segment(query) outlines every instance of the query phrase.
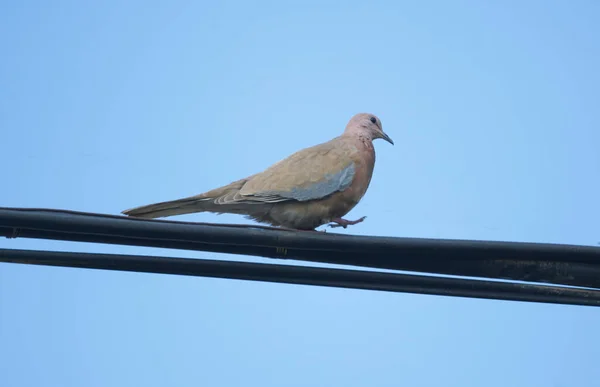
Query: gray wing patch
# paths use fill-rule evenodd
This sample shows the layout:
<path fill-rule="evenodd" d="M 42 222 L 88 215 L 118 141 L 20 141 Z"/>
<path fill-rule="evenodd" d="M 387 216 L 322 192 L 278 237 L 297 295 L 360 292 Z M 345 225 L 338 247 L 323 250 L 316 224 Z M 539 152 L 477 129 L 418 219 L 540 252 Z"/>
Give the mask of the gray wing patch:
<path fill-rule="evenodd" d="M 332 174 L 326 174 L 325 178 L 321 181 L 313 184 L 307 187 L 295 187 L 288 191 L 266 191 L 254 196 L 258 196 L 276 201 L 291 199 L 299 201 L 306 201 L 323 198 L 333 193 L 347 189 L 352 183 L 355 173 L 355 167 L 354 163 L 350 163 L 347 167 L 336 173 Z"/>

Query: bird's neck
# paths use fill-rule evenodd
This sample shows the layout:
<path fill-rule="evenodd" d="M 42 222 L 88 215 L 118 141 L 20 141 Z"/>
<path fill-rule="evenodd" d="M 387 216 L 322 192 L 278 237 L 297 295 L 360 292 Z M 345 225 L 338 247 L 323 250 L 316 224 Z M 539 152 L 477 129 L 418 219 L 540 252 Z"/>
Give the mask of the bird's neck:
<path fill-rule="evenodd" d="M 345 138 L 354 145 L 357 150 L 361 151 L 366 157 L 374 162 L 375 156 L 375 150 L 373 144 L 372 137 L 367 133 L 351 133 L 347 132 L 342 135 L 342 138 Z"/>
<path fill-rule="evenodd" d="M 358 139 L 362 147 L 366 150 L 373 153 L 374 154 L 375 152 L 372 140 L 371 138 L 365 135 L 360 135 L 359 134 Z"/>

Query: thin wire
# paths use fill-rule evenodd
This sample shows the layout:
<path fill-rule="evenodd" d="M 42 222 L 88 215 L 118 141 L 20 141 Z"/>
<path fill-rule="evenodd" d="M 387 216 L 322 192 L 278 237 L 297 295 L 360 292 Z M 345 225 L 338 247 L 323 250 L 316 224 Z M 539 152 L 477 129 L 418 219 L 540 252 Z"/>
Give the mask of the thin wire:
<path fill-rule="evenodd" d="M 516 301 L 575 305 L 600 306 L 600 291 L 553 286 L 509 283 L 503 282 L 426 276 L 353 270 L 227 261 L 131 255 L 0 249 L 0 262 L 24 264 L 138 272 L 207 277 L 332 287 L 406 293 Z"/>
<path fill-rule="evenodd" d="M 0 208 L 0 234 L 9 237 L 36 238 L 111 244 L 131 245 L 258 256 L 281 259 L 290 259 L 333 264 L 449 275 L 556 284 L 595 288 L 600 288 L 600 247 L 525 243 L 427 239 L 345 235 L 333 233 L 295 232 L 266 227 L 233 225 L 216 225 L 201 223 L 138 219 L 121 216 L 46 209 Z"/>

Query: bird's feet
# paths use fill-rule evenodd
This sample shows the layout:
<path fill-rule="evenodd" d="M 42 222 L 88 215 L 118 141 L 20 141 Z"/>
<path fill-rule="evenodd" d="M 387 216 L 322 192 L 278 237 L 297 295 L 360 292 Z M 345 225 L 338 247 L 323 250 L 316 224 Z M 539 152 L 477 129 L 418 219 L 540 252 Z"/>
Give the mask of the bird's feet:
<path fill-rule="evenodd" d="M 350 225 L 354 225 L 362 222 L 365 220 L 366 216 L 364 216 L 356 220 L 349 220 L 341 218 L 336 218 L 332 219 L 332 222 L 336 224 L 329 224 L 329 227 L 333 228 L 340 227 L 346 228 Z"/>

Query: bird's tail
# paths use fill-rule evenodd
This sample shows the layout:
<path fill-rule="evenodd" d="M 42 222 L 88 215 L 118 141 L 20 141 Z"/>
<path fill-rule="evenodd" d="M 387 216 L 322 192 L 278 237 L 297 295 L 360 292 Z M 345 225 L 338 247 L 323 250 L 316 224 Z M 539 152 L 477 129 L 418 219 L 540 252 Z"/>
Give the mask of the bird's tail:
<path fill-rule="evenodd" d="M 208 204 L 213 202 L 205 199 L 190 197 L 191 198 L 186 198 L 169 201 L 161 202 L 153 204 L 141 206 L 126 210 L 122 212 L 124 215 L 142 218 L 158 218 L 207 211 L 202 208 L 202 202 Z"/>
<path fill-rule="evenodd" d="M 221 199 L 229 196 L 238 192 L 246 181 L 246 179 L 242 179 L 225 186 L 215 189 L 199 195 L 137 207 L 123 211 L 124 215 L 141 218 L 158 218 L 199 212 L 232 213 L 243 214 L 247 213 L 246 206 L 238 205 L 234 203 L 224 205 L 219 203 Z"/>

